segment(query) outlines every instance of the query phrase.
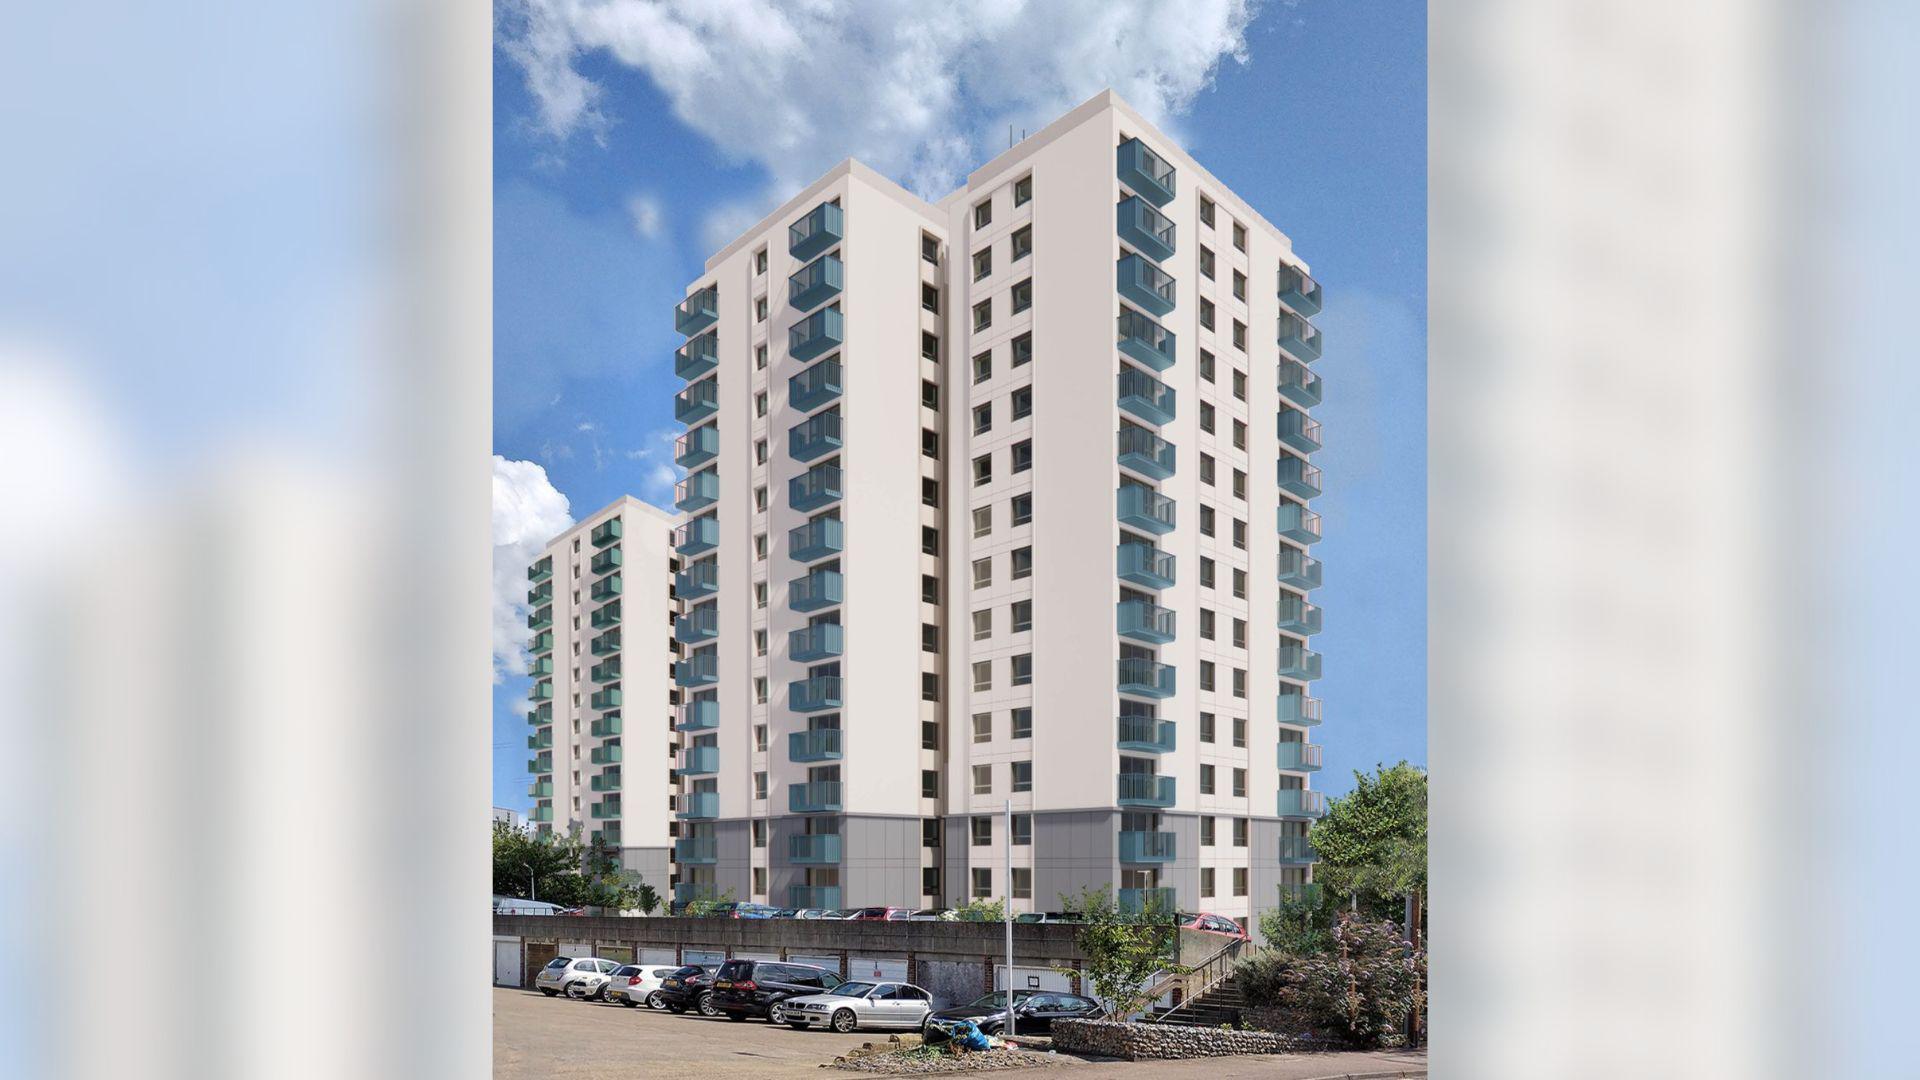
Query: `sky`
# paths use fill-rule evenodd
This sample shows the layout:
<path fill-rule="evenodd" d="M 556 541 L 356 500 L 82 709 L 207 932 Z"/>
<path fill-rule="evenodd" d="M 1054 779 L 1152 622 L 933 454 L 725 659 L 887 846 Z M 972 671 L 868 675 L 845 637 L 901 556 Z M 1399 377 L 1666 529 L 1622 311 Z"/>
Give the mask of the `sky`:
<path fill-rule="evenodd" d="M 525 809 L 524 563 L 549 536 L 626 493 L 669 507 L 672 483 L 673 308 L 713 252 L 839 160 L 852 155 L 923 195 L 937 198 L 1005 145 L 1007 126 L 1034 131 L 1109 85 L 1290 237 L 1324 288 L 1326 352 L 1315 368 L 1325 379 L 1322 516 L 1325 584 L 1312 598 L 1325 609 L 1322 727 L 1326 766 L 1313 785 L 1336 795 L 1352 789 L 1352 770 L 1426 758 L 1426 33 L 1424 3 L 1059 0 L 962 4 L 500 0 L 495 49 L 494 802 Z"/>

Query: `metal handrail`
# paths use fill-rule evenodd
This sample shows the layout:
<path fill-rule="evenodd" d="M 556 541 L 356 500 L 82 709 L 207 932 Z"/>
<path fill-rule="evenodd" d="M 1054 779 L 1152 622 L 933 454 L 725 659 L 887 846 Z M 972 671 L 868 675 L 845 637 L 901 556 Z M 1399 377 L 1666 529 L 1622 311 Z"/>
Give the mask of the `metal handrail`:
<path fill-rule="evenodd" d="M 1236 969 L 1239 955 L 1246 943 L 1240 939 L 1233 939 L 1199 964 L 1184 971 L 1169 976 L 1153 988 L 1153 997 L 1157 998 L 1172 988 L 1173 982 L 1183 983 L 1183 1000 L 1156 1016 L 1149 1013 L 1144 1022 L 1162 1022 L 1230 979 Z"/>

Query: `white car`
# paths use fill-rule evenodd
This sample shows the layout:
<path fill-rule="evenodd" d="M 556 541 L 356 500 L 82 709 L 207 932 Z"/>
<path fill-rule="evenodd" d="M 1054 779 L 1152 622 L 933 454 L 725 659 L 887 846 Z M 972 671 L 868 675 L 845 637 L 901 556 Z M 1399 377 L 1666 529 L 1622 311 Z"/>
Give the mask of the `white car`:
<path fill-rule="evenodd" d="M 668 1004 L 660 992 L 662 981 L 679 969 L 674 966 L 625 965 L 616 970 L 605 993 L 606 999 L 631 1007 L 643 1004 L 654 1010 L 665 1010 Z"/>
<path fill-rule="evenodd" d="M 602 998 L 614 973 L 621 965 L 614 961 L 593 957 L 583 958 L 555 957 L 536 975 L 534 987 L 549 997 L 564 993 L 570 997 L 591 1000 Z"/>
<path fill-rule="evenodd" d="M 930 994 L 920 987 L 905 983 L 852 981 L 842 983 L 825 993 L 795 997 L 782 1002 L 780 1019 L 796 1030 L 828 1028 L 845 1034 L 861 1028 L 918 1030 L 931 1011 Z"/>

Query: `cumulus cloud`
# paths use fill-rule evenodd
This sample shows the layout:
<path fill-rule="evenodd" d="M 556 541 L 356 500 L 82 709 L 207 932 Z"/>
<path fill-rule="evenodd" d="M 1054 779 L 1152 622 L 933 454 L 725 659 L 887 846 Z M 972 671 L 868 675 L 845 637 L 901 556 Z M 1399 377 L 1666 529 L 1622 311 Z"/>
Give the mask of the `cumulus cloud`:
<path fill-rule="evenodd" d="M 653 432 L 640 446 L 626 452 L 627 459 L 640 463 L 642 486 L 636 497 L 661 508 L 672 511 L 675 485 L 685 476 L 685 470 L 673 462 L 673 447 L 679 433 L 677 429 L 664 429 Z"/>
<path fill-rule="evenodd" d="M 658 199 L 648 194 L 640 193 L 630 197 L 627 203 L 628 214 L 635 232 L 642 240 L 654 240 L 660 235 L 664 222 L 664 212 Z"/>
<path fill-rule="evenodd" d="M 526 645 L 531 636 L 525 621 L 529 608 L 525 602 L 527 566 L 546 543 L 573 523 L 567 498 L 552 485 L 543 466 L 527 461 L 513 461 L 494 455 L 492 526 L 493 554 L 492 606 L 492 642 L 495 682 L 507 675 L 523 674 L 527 667 Z"/>
<path fill-rule="evenodd" d="M 613 122 L 602 88 L 578 71 L 581 57 L 597 53 L 648 75 L 671 104 L 677 118 L 738 159 L 758 163 L 771 174 L 775 196 L 795 190 L 847 155 L 859 158 L 927 197 L 944 196 L 970 168 L 1003 146 L 1007 125 L 1032 130 L 1108 86 L 1157 123 L 1183 113 L 1225 60 L 1246 61 L 1245 30 L 1261 0 L 996 0 L 948 5 L 870 0 L 859 3 L 685 0 L 509 0 L 500 20 L 501 50 L 520 68 L 539 112 L 535 125 L 562 142 L 582 134 L 603 140 Z"/>

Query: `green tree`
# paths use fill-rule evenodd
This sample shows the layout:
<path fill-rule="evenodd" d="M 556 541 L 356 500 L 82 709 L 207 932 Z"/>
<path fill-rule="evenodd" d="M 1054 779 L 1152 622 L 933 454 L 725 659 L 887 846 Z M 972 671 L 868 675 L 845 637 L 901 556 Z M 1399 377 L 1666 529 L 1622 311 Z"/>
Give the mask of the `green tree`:
<path fill-rule="evenodd" d="M 1284 962 L 1277 1002 L 1317 1029 L 1339 1035 L 1358 1048 L 1374 1048 L 1403 1030 L 1410 1017 L 1424 1013 L 1425 954 L 1391 922 L 1366 920 L 1348 911 L 1331 932 L 1332 947 L 1320 955 Z"/>
<path fill-rule="evenodd" d="M 650 884 L 643 882 L 637 887 L 635 894 L 635 906 L 641 911 L 643 915 L 650 916 L 661 906 L 661 898 L 656 889 Z"/>
<path fill-rule="evenodd" d="M 1158 973 L 1179 973 L 1186 970 L 1177 963 L 1177 925 L 1174 913 L 1154 903 L 1140 913 L 1117 910 L 1107 889 L 1084 889 L 1076 898 L 1060 896 L 1062 907 L 1077 914 L 1075 942 L 1086 959 L 1083 969 L 1060 968 L 1064 973 L 1086 977 L 1091 994 L 1106 1004 L 1111 1018 L 1123 1019 L 1144 1008 L 1150 1002 L 1149 981 Z"/>
<path fill-rule="evenodd" d="M 705 917 L 712 916 L 720 905 L 735 902 L 735 892 L 731 887 L 716 896 L 697 898 L 688 902 L 683 912 L 686 917 Z"/>
<path fill-rule="evenodd" d="M 1425 895 L 1427 880 L 1427 773 L 1404 761 L 1390 767 L 1379 767 L 1373 777 L 1355 772 L 1356 788 L 1348 795 L 1332 799 L 1327 816 L 1312 826 L 1309 839 L 1319 859 L 1313 878 L 1345 906 L 1382 918 L 1403 918 L 1405 897 Z"/>
<path fill-rule="evenodd" d="M 953 918 L 957 921 L 998 922 L 1004 920 L 1006 909 L 1002 899 L 974 899 L 952 910 Z"/>
<path fill-rule="evenodd" d="M 536 834 L 496 821 L 493 836 L 493 890 L 495 894 L 567 905 L 573 903 L 581 891 L 580 874 L 584 847 L 575 837 Z"/>
<path fill-rule="evenodd" d="M 1337 901 L 1324 889 L 1309 888 L 1294 892 L 1282 891 L 1279 905 L 1260 914 L 1259 923 L 1262 937 L 1270 948 L 1284 955 L 1296 957 L 1313 955 L 1325 951 L 1332 943 L 1330 932 L 1338 919 Z"/>

